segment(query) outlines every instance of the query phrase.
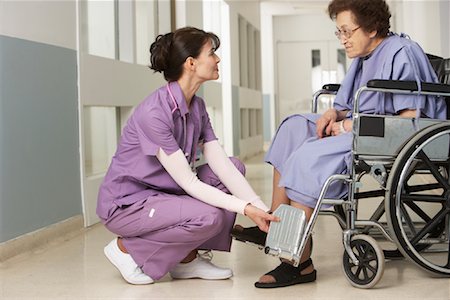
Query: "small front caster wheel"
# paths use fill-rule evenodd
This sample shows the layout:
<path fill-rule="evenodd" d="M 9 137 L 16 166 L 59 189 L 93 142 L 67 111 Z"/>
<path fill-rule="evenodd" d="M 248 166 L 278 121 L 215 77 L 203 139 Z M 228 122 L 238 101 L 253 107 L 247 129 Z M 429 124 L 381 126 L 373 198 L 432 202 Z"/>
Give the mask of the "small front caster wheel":
<path fill-rule="evenodd" d="M 356 235 L 352 237 L 350 244 L 352 251 L 359 262 L 358 265 L 354 263 L 346 251 L 344 251 L 343 260 L 343 270 L 348 280 L 354 287 L 368 289 L 376 285 L 383 275 L 385 263 L 383 251 L 377 243 L 372 237 L 365 235 Z"/>

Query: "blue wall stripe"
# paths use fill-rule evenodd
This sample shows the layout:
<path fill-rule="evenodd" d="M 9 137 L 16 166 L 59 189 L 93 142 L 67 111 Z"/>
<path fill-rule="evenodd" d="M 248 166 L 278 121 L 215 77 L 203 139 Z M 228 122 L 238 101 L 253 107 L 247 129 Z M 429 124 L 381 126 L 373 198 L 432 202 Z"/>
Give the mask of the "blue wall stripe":
<path fill-rule="evenodd" d="M 79 165 L 80 167 L 78 132 L 77 60 L 75 50 L 28 41 L 4 36 L 0 36 L 0 170 L 0 242 L 8 240 L 82 213 Z"/>

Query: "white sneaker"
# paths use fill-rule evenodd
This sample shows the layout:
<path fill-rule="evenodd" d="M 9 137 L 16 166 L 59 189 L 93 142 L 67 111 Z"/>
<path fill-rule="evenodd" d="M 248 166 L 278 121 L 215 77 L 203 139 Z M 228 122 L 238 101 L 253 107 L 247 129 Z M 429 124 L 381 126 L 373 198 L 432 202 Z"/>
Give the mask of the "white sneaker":
<path fill-rule="evenodd" d="M 149 284 L 154 282 L 152 278 L 145 274 L 132 258 L 130 254 L 122 252 L 119 248 L 117 242 L 117 237 L 104 248 L 104 252 L 106 256 L 109 260 L 119 271 L 125 280 L 129 283 L 137 285 L 145 284 Z"/>
<path fill-rule="evenodd" d="M 210 260 L 203 257 L 201 255 L 197 255 L 197 257 L 192 261 L 188 263 L 180 263 L 172 270 L 170 272 L 171 277 L 176 279 L 180 279 L 197 278 L 213 280 L 227 279 L 233 276 L 233 273 L 231 269 L 218 267 L 211 263 Z"/>

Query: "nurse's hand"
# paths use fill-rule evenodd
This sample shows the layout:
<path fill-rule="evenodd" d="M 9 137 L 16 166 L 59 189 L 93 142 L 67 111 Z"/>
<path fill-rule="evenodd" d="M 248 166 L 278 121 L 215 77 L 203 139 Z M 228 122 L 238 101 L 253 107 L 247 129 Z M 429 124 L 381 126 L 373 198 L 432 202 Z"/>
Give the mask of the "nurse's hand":
<path fill-rule="evenodd" d="M 322 137 L 330 136 L 332 133 L 333 125 L 335 124 L 338 117 L 338 113 L 337 113 L 336 109 L 331 108 L 326 111 L 322 115 L 316 122 L 316 133 L 319 138 L 324 138 Z"/>
<path fill-rule="evenodd" d="M 270 222 L 278 222 L 280 221 L 279 217 L 277 217 L 262 210 L 251 204 L 249 204 L 245 207 L 244 212 L 244 214 L 250 218 L 259 228 L 261 230 L 265 232 L 268 232 Z"/>

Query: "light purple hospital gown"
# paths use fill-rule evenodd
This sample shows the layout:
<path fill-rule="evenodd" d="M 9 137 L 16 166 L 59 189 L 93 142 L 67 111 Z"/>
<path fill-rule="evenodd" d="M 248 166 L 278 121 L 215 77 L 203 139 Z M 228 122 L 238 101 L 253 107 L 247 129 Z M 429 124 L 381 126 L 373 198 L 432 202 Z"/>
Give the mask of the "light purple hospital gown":
<path fill-rule="evenodd" d="M 297 114 L 288 117 L 281 123 L 264 160 L 271 164 L 281 175 L 279 185 L 285 187 L 288 198 L 309 207 L 314 207 L 317 202 L 321 190 L 326 180 L 333 174 L 349 174 L 351 163 L 352 132 L 320 139 L 316 136 L 316 121 L 321 116 L 314 114 Z M 410 80 L 428 82 L 438 82 L 436 75 L 423 51 L 418 44 L 402 36 L 390 35 L 375 49 L 369 57 L 354 59 L 344 80 L 335 98 L 334 107 L 338 110 L 349 111 L 347 117 L 352 118 L 351 113 L 353 109 L 353 100 L 355 91 L 372 79 Z M 433 97 L 387 94 L 371 92 L 364 92 L 360 98 L 360 112 L 368 114 L 394 115 L 405 109 L 415 109 L 420 108 L 421 114 L 429 118 L 446 119 L 446 108 L 444 100 Z M 325 197 L 330 198 L 342 198 L 348 193 L 347 185 L 340 182 L 334 182 Z"/>
<path fill-rule="evenodd" d="M 209 205 L 186 194 L 165 170 L 156 156 L 158 149 L 163 149 L 165 153 L 170 154 L 181 148 L 186 153 L 189 161 L 193 160 L 199 142 L 207 142 L 217 139 L 212 129 L 203 99 L 193 96 L 189 110 L 178 82 L 173 82 L 168 85 L 176 100 L 176 106 L 172 101 L 166 86 L 160 88 L 150 95 L 136 108 L 123 130 L 119 145 L 99 191 L 97 206 L 97 214 L 108 229 L 123 238 L 123 242 L 129 253 L 146 274 L 156 280 L 161 278 L 184 258 L 194 249 L 207 249 L 229 251 L 231 243 L 230 232 L 235 220 L 236 214 L 232 212 Z M 200 180 L 223 191 L 229 192 L 207 165 L 197 168 L 197 175 Z M 236 159 L 231 160 L 242 174 L 245 170 L 243 164 Z M 184 125 L 182 116 L 186 116 L 186 137 L 183 129 Z"/>

